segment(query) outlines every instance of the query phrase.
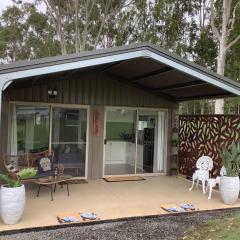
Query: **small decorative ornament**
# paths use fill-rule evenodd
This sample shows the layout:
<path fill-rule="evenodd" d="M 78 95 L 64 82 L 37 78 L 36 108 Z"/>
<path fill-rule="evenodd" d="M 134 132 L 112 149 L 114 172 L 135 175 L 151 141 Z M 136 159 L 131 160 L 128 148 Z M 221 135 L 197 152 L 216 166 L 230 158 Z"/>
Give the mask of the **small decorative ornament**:
<path fill-rule="evenodd" d="M 94 136 L 98 137 L 100 134 L 100 114 L 98 110 L 94 110 L 93 115 L 93 128 Z"/>

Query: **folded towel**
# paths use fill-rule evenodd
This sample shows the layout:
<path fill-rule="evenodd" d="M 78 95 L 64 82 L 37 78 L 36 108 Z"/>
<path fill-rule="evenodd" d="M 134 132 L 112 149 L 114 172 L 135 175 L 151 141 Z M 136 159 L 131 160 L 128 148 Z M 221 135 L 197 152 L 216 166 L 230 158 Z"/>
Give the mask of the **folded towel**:
<path fill-rule="evenodd" d="M 186 211 L 182 208 L 177 208 L 171 207 L 173 208 L 166 208 L 167 211 L 172 212 L 184 212 Z"/>
<path fill-rule="evenodd" d="M 97 218 L 97 214 L 93 213 L 81 213 L 80 215 L 83 219 L 96 220 Z"/>
<path fill-rule="evenodd" d="M 73 216 L 67 216 L 61 219 L 65 222 L 78 222 L 81 220 Z"/>
<path fill-rule="evenodd" d="M 196 210 L 195 206 L 193 204 L 183 203 L 184 204 L 180 204 L 180 207 L 186 210 Z"/>

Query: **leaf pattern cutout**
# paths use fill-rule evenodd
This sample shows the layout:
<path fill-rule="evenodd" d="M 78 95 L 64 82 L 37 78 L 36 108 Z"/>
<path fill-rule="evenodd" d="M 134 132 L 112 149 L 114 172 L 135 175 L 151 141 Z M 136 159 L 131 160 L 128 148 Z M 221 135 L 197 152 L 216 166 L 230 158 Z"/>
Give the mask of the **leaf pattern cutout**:
<path fill-rule="evenodd" d="M 240 141 L 240 115 L 179 115 L 179 139 L 180 143 L 179 148 L 179 172 L 187 176 L 191 176 L 195 170 L 196 160 L 203 155 L 207 155 L 213 158 L 214 163 L 214 167 L 212 172 L 212 176 L 218 176 L 220 171 L 221 165 L 221 159 L 220 154 L 222 151 L 223 147 L 229 148 L 232 144 L 234 142 Z"/>

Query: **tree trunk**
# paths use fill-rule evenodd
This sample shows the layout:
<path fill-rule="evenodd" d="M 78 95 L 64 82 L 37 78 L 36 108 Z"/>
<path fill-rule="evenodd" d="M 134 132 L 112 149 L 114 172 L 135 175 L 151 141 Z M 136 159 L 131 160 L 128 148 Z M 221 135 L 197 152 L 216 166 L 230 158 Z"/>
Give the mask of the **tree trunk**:
<path fill-rule="evenodd" d="M 217 73 L 223 76 L 224 76 L 225 65 L 226 59 L 225 41 L 221 41 L 220 44 L 219 48 L 219 52 L 217 60 Z M 215 114 L 223 114 L 224 112 L 224 99 L 217 99 L 215 102 Z"/>
<path fill-rule="evenodd" d="M 57 20 L 57 26 L 58 32 L 57 30 L 60 39 L 60 43 L 61 51 L 62 55 L 66 55 L 67 54 L 66 43 L 65 37 L 64 34 L 62 19 L 62 16 L 60 12 L 60 9 L 58 9 Z"/>
<path fill-rule="evenodd" d="M 79 22 L 78 13 L 79 9 L 78 4 L 78 0 L 75 0 L 74 3 L 75 7 L 74 5 L 75 9 L 75 19 L 74 17 L 75 25 L 75 52 L 78 53 L 80 52 L 80 44 L 81 46 L 79 36 L 80 35 L 79 31 L 79 27 L 78 20 Z"/>
<path fill-rule="evenodd" d="M 224 76 L 224 72 L 226 59 L 227 43 L 228 33 L 228 24 L 230 16 L 230 12 L 231 8 L 232 0 L 223 0 L 222 8 L 223 10 L 222 16 L 222 20 L 221 35 L 220 33 L 218 37 L 219 43 L 219 48 L 217 62 L 217 73 L 223 76 Z M 217 99 L 215 102 L 215 114 L 223 114 L 224 112 L 224 99 Z"/>

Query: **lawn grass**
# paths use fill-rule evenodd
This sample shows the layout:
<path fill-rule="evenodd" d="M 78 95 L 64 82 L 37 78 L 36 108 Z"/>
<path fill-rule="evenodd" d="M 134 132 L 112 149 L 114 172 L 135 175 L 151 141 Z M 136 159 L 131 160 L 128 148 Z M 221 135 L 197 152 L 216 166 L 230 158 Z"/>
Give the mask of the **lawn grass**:
<path fill-rule="evenodd" d="M 232 240 L 239 240 L 240 238 L 240 216 L 236 216 L 238 217 L 213 220 L 209 221 L 201 225 L 195 226 L 191 228 L 188 230 L 183 238 L 185 240 L 213 240 L 217 239 Z"/>

